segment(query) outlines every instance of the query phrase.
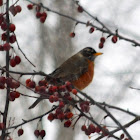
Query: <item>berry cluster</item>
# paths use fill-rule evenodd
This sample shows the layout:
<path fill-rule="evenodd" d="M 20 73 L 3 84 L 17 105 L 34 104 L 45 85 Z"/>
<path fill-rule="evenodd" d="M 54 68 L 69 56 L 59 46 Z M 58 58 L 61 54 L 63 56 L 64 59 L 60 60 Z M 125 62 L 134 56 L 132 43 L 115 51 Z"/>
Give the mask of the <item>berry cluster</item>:
<path fill-rule="evenodd" d="M 9 95 L 10 96 L 8 96 L 10 101 L 14 101 L 15 99 L 20 97 L 20 93 L 17 91 L 15 90 L 20 87 L 20 83 L 16 81 L 15 81 L 11 78 L 7 78 L 3 76 L 1 76 L 0 79 L 0 89 L 4 89 L 8 87 L 7 86 L 11 88 L 12 90 Z"/>
<path fill-rule="evenodd" d="M 30 11 L 31 10 L 35 7 L 36 13 L 36 18 L 41 20 L 39 21 L 42 23 L 44 23 L 45 22 L 47 17 L 47 13 L 45 12 L 41 12 L 41 6 L 40 5 L 36 6 L 35 6 L 31 4 L 27 5 L 27 7 Z"/>
<path fill-rule="evenodd" d="M 36 84 L 36 82 L 34 80 L 28 79 L 26 81 L 26 87 L 30 88 L 35 89 L 35 92 L 41 95 L 43 95 L 44 98 L 48 99 L 51 103 L 55 102 L 59 102 L 59 106 L 62 107 L 66 106 L 64 105 L 68 103 L 65 102 L 67 101 L 63 102 L 64 99 L 70 101 L 72 100 L 72 96 L 70 95 L 77 95 L 77 90 L 72 88 L 72 84 L 69 82 L 65 82 L 65 84 L 60 86 L 56 86 L 54 85 L 48 84 L 46 80 L 42 80 L 37 83 L 39 84 Z"/>
<path fill-rule="evenodd" d="M 42 139 L 44 138 L 46 134 L 45 130 L 38 131 L 40 130 L 36 129 L 34 132 L 34 134 L 38 139 L 39 135 Z"/>
<path fill-rule="evenodd" d="M 0 16 L 0 23 L 1 29 L 3 32 L 1 35 L 1 39 L 4 43 L 1 45 L 0 46 L 0 51 L 8 51 L 13 47 L 10 45 L 16 42 L 16 37 L 14 33 L 14 32 L 16 29 L 16 28 L 15 24 L 11 23 L 9 25 L 6 21 L 6 19 L 5 14 L 1 13 Z M 7 36 L 7 30 L 11 31 L 10 32 L 9 36 L 8 34 Z M 6 42 L 5 44 L 5 41 L 9 41 L 9 43 Z M 18 5 L 17 7 L 19 7 Z"/>
<path fill-rule="evenodd" d="M 94 126 L 94 124 L 90 123 L 92 124 L 87 125 L 89 126 L 83 125 L 82 124 L 81 130 L 85 132 L 85 134 L 89 136 L 91 133 L 100 133 L 101 131 L 101 130 L 98 126 Z"/>
<path fill-rule="evenodd" d="M 14 32 L 16 29 L 16 28 L 15 24 L 11 23 L 7 23 L 6 18 L 6 14 L 4 13 L 0 13 L 0 25 L 1 29 L 3 32 L 1 35 L 1 40 L 4 42 L 8 40 L 9 42 L 9 43 L 5 43 L 2 45 L 0 45 L 0 51 L 5 51 L 3 50 L 8 51 L 9 51 L 11 47 L 10 43 L 11 45 L 12 44 L 16 42 L 16 37 L 14 33 Z M 18 13 L 20 13 L 22 9 L 20 5 L 13 5 L 9 8 L 10 10 L 10 11 L 14 16 Z M 11 31 L 10 32 L 9 36 L 8 34 L 7 36 L 7 30 Z"/>
<path fill-rule="evenodd" d="M 64 108 L 62 108 L 58 107 L 55 111 L 55 113 L 51 113 L 48 115 L 48 119 L 49 121 L 53 121 L 55 119 L 59 119 L 61 121 L 66 120 L 65 125 L 64 123 L 64 127 L 67 123 L 68 120 L 68 122 L 72 121 L 70 120 L 73 116 L 73 113 L 71 111 L 67 110 L 65 112 Z M 69 126 L 70 126 L 70 125 L 69 124 Z M 67 125 L 67 127 L 68 127 L 68 126 Z"/>
<path fill-rule="evenodd" d="M 21 12 L 22 10 L 21 6 L 19 5 L 13 5 L 10 7 L 10 11 L 12 14 L 14 16 Z"/>
<path fill-rule="evenodd" d="M 16 81 L 15 81 L 11 78 L 7 78 L 3 76 L 1 76 L 0 79 L 0 89 L 5 89 L 7 86 L 11 88 L 12 89 L 16 89 L 20 87 L 20 83 Z"/>
<path fill-rule="evenodd" d="M 16 57 L 10 58 L 10 65 L 11 67 L 15 67 L 16 65 L 20 64 L 21 60 L 22 59 L 18 56 L 14 56 Z"/>
<path fill-rule="evenodd" d="M 93 27 L 93 26 L 90 22 L 89 20 L 86 25 L 87 27 L 90 26 L 91 26 L 89 30 L 89 32 L 90 34 L 94 32 L 95 31 L 95 27 Z M 100 39 L 99 48 L 101 49 L 104 47 L 105 39 L 106 41 L 105 37 L 101 37 Z M 113 43 L 116 43 L 118 40 L 117 33 L 116 31 L 116 35 L 113 35 L 112 39 L 111 39 Z M 77 11 L 80 13 L 82 13 L 84 10 L 78 3 Z M 71 38 L 74 38 L 76 34 L 73 30 L 69 35 Z M 79 24 L 77 22 L 75 26 Z M 111 36 L 110 34 L 109 37 Z M 95 20 L 96 20 L 96 19 L 95 18 Z M 98 20 L 97 19 L 97 21 L 98 21 Z M 75 29 L 75 28 L 74 27 L 74 29 Z"/>
<path fill-rule="evenodd" d="M 105 37 L 101 37 L 100 40 L 99 47 L 100 49 L 103 48 L 104 44 L 106 40 Z"/>

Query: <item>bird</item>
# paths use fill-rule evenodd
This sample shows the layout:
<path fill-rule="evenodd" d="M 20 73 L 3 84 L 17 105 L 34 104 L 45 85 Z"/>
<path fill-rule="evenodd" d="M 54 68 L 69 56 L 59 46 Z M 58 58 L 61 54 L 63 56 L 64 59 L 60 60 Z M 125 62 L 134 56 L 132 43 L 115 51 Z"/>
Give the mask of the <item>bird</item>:
<path fill-rule="evenodd" d="M 98 52 L 97 52 L 91 47 L 86 47 L 74 55 L 72 56 L 63 63 L 50 74 L 48 75 L 51 77 L 53 77 L 61 80 L 65 82 L 67 81 L 71 82 L 73 86 L 80 90 L 82 90 L 88 86 L 92 81 L 94 76 L 94 61 L 96 57 L 103 54 L 104 53 Z M 43 99 L 39 98 L 28 108 L 31 109 L 33 108 Z"/>

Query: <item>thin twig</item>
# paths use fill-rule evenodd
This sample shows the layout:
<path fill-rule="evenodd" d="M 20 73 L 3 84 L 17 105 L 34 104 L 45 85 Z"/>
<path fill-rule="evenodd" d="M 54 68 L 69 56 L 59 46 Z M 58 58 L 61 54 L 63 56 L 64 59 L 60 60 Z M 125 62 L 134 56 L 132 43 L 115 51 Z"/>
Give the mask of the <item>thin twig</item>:
<path fill-rule="evenodd" d="M 126 36 L 120 35 L 118 32 L 116 35 L 116 30 L 114 33 L 107 28 L 96 16 L 96 21 L 97 21 L 101 24 L 102 24 L 103 27 L 99 27 L 91 23 L 89 23 L 89 25 L 94 27 L 98 30 L 104 33 L 106 33 L 110 35 L 111 36 L 115 35 L 120 39 L 122 39 L 131 43 L 132 43 L 132 45 L 133 47 L 140 46 L 140 43 L 130 38 L 124 37 Z M 50 12 L 54 13 L 58 15 L 74 21 L 77 23 L 78 23 L 82 24 L 87 25 L 87 22 L 84 22 L 76 19 L 68 15 L 66 15 L 51 9 L 46 6 L 45 7 L 42 3 L 40 6 Z M 40 5 L 37 3 L 33 2 L 29 0 L 25 0 L 35 5 Z M 90 15 L 92 16 L 91 13 Z M 103 28 L 104 27 L 106 28 Z M 106 30 L 107 29 L 109 30 Z"/>
<path fill-rule="evenodd" d="M 91 103 L 94 104 L 105 112 L 106 112 L 109 117 L 121 128 L 128 137 L 130 140 L 134 140 L 132 138 L 125 128 L 121 125 L 119 121 L 117 120 L 116 119 L 106 108 L 101 106 L 98 102 L 95 101 L 89 96 L 83 92 L 77 89 L 78 92 L 85 97 L 90 100 Z"/>
<path fill-rule="evenodd" d="M 137 90 L 140 90 L 140 88 L 129 87 L 129 88 Z"/>
<path fill-rule="evenodd" d="M 131 121 L 130 122 L 125 124 L 125 125 L 122 126 L 125 128 L 127 128 L 133 124 L 140 120 L 140 117 L 137 117 Z M 113 134 L 121 130 L 122 129 L 118 128 L 112 131 L 110 132 Z M 102 136 L 100 136 L 96 139 L 94 140 L 99 140 L 104 137 Z"/>
<path fill-rule="evenodd" d="M 24 120 L 23 123 L 13 126 L 6 128 L 6 130 L 15 128 L 16 129 L 18 127 L 23 125 L 27 123 L 41 118 L 55 110 L 58 106 L 54 106 L 52 109 L 45 113 L 41 115 L 36 117 L 29 120 Z"/>
<path fill-rule="evenodd" d="M 17 42 L 17 37 L 16 37 L 16 41 L 18 48 L 25 58 L 26 60 L 27 58 L 27 60 L 32 66 L 36 67 L 27 57 L 20 47 L 18 41 Z M 16 36 L 15 33 L 13 34 Z"/>
<path fill-rule="evenodd" d="M 114 109 L 124 112 L 135 117 L 138 117 L 140 115 L 134 114 L 134 113 L 127 110 L 125 110 L 121 108 L 111 105 L 110 105 L 104 102 L 102 103 L 97 102 L 100 104 L 108 107 Z"/>

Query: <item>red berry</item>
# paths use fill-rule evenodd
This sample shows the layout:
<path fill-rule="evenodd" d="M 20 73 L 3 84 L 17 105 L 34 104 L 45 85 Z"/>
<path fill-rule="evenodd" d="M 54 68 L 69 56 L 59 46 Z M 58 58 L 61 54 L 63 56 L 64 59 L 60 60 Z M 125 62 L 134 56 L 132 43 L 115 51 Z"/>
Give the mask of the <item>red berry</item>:
<path fill-rule="evenodd" d="M 61 114 L 63 112 L 61 108 L 57 108 L 56 110 L 56 114 Z"/>
<path fill-rule="evenodd" d="M 72 85 L 68 80 L 65 84 L 68 91 L 72 91 Z"/>
<path fill-rule="evenodd" d="M 82 131 L 86 131 L 87 129 L 85 125 L 82 125 L 81 129 Z"/>
<path fill-rule="evenodd" d="M 5 87 L 5 85 L 4 84 L 0 84 L 0 89 L 4 89 Z"/>
<path fill-rule="evenodd" d="M 41 13 L 39 12 L 37 12 L 36 15 L 37 18 L 40 18 L 41 17 Z"/>
<path fill-rule="evenodd" d="M 7 37 L 6 33 L 3 33 L 1 36 L 1 40 L 6 41 Z"/>
<path fill-rule="evenodd" d="M 32 82 L 29 82 L 28 87 L 31 88 L 35 88 L 36 84 L 34 81 L 30 81 Z"/>
<path fill-rule="evenodd" d="M 90 130 L 86 129 L 85 132 L 85 134 L 89 136 L 91 134 Z"/>
<path fill-rule="evenodd" d="M 54 101 L 57 102 L 59 98 L 57 97 L 59 96 L 54 96 Z"/>
<path fill-rule="evenodd" d="M 9 51 L 11 47 L 9 43 L 5 43 L 3 46 L 3 47 L 5 51 Z"/>
<path fill-rule="evenodd" d="M 54 120 L 54 114 L 52 113 L 51 112 L 48 116 L 48 120 L 50 121 Z"/>
<path fill-rule="evenodd" d="M 112 42 L 114 43 L 118 42 L 116 41 L 118 40 L 116 35 L 115 34 L 112 38 Z"/>
<path fill-rule="evenodd" d="M 11 86 L 12 82 L 12 78 L 7 78 L 6 81 L 7 86 Z"/>
<path fill-rule="evenodd" d="M 9 38 L 9 42 L 11 43 L 15 43 L 16 39 L 16 36 L 15 35 L 11 35 Z"/>
<path fill-rule="evenodd" d="M 15 92 L 15 98 L 19 98 L 20 97 L 20 93 L 16 91 Z"/>
<path fill-rule="evenodd" d="M 103 37 L 101 37 L 100 40 L 101 43 L 104 43 L 106 39 Z"/>
<path fill-rule="evenodd" d="M 31 10 L 33 9 L 33 5 L 32 4 L 28 4 L 27 7 L 30 11 Z"/>
<path fill-rule="evenodd" d="M 94 27 L 92 27 L 89 29 L 89 33 L 93 33 L 94 31 Z"/>
<path fill-rule="evenodd" d="M 124 138 L 124 134 L 121 134 L 120 139 L 123 139 Z"/>
<path fill-rule="evenodd" d="M 0 84 L 5 84 L 6 82 L 6 78 L 2 76 L 0 78 Z"/>
<path fill-rule="evenodd" d="M 16 98 L 15 97 L 15 91 L 11 92 L 10 93 L 10 97 Z"/>
<path fill-rule="evenodd" d="M 4 20 L 3 14 L 1 12 L 0 17 L 0 26 Z"/>
<path fill-rule="evenodd" d="M 20 87 L 20 83 L 15 81 L 12 81 L 11 85 L 10 86 L 11 88 L 15 88 L 16 89 Z"/>
<path fill-rule="evenodd" d="M 59 102 L 59 107 L 62 108 L 65 106 L 64 102 L 62 101 Z"/>
<path fill-rule="evenodd" d="M 40 85 L 38 86 L 46 86 L 47 82 L 46 80 L 42 80 L 41 81 L 40 80 L 38 84 Z"/>
<path fill-rule="evenodd" d="M 10 24 L 9 29 L 11 32 L 14 32 L 16 28 L 14 24 Z"/>
<path fill-rule="evenodd" d="M 91 133 L 95 133 L 96 129 L 94 125 L 92 124 L 91 123 L 88 127 L 88 128 Z"/>
<path fill-rule="evenodd" d="M 18 136 L 24 135 L 22 134 L 24 133 L 23 129 L 19 129 L 18 132 Z"/>
<path fill-rule="evenodd" d="M 45 86 L 41 86 L 39 89 L 39 93 L 45 93 L 46 89 L 46 87 Z"/>
<path fill-rule="evenodd" d="M 46 134 L 45 130 L 41 130 L 40 133 L 41 138 L 43 139 L 44 138 Z"/>
<path fill-rule="evenodd" d="M 71 95 L 70 97 L 69 95 L 68 100 L 71 101 L 72 99 Z"/>
<path fill-rule="evenodd" d="M 38 138 L 40 134 L 39 130 L 35 130 L 34 133 L 34 135 Z"/>
<path fill-rule="evenodd" d="M 15 11 L 17 11 L 17 13 L 20 13 L 22 9 L 20 5 L 18 5 L 15 7 Z"/>
<path fill-rule="evenodd" d="M 56 86 L 52 86 L 52 91 L 55 92 L 56 92 L 58 87 Z"/>
<path fill-rule="evenodd" d="M 41 17 L 43 17 L 47 18 L 47 13 L 45 12 L 44 11 L 41 15 Z"/>
<path fill-rule="evenodd" d="M 5 127 L 4 123 L 0 123 L 0 130 L 4 129 Z"/>
<path fill-rule="evenodd" d="M 0 47 L 0 51 L 4 51 L 4 48 L 1 44 Z"/>
<path fill-rule="evenodd" d="M 80 106 L 82 111 L 88 113 L 90 109 L 89 105 L 83 104 L 84 105 Z"/>
<path fill-rule="evenodd" d="M 12 7 L 11 5 L 9 9 L 13 16 L 15 16 L 17 14 L 17 10 L 15 6 L 13 4 Z"/>
<path fill-rule="evenodd" d="M 64 127 L 70 127 L 70 126 L 72 122 L 69 120 L 64 123 Z"/>
<path fill-rule="evenodd" d="M 54 101 L 54 96 L 52 94 L 49 98 L 49 100 L 52 104 Z"/>
<path fill-rule="evenodd" d="M 65 116 L 63 112 L 58 114 L 57 113 L 57 118 L 62 121 L 64 120 Z"/>
<path fill-rule="evenodd" d="M 40 22 L 43 23 L 45 22 L 46 18 L 47 17 L 41 16 L 40 18 Z"/>
<path fill-rule="evenodd" d="M 1 29 L 4 31 L 8 30 L 7 29 L 7 23 L 5 22 L 4 21 L 1 25 Z"/>
<path fill-rule="evenodd" d="M 21 58 L 19 56 L 15 56 L 15 59 L 14 57 L 16 64 L 19 64 L 21 62 Z"/>
<path fill-rule="evenodd" d="M 66 89 L 66 85 L 61 85 L 63 86 L 59 86 L 59 91 L 65 91 Z"/>
<path fill-rule="evenodd" d="M 78 11 L 78 12 L 82 13 L 83 12 L 83 8 L 80 6 L 79 5 L 77 9 Z"/>
<path fill-rule="evenodd" d="M 77 90 L 76 89 L 72 89 L 72 93 L 75 95 L 77 95 Z"/>
<path fill-rule="evenodd" d="M 64 84 L 67 86 L 71 86 L 71 82 L 68 81 Z"/>
<path fill-rule="evenodd" d="M 99 47 L 100 49 L 104 47 L 104 45 L 101 41 L 99 44 Z"/>
<path fill-rule="evenodd" d="M 66 118 L 69 119 L 73 117 L 73 113 L 71 112 L 67 112 L 66 114 Z"/>
<path fill-rule="evenodd" d="M 101 130 L 97 125 L 96 129 L 96 133 L 100 133 L 101 131 Z"/>
<path fill-rule="evenodd" d="M 26 87 L 31 81 L 31 79 L 27 79 L 26 82 Z"/>
<path fill-rule="evenodd" d="M 0 0 L 0 6 L 4 5 L 3 4 L 3 0 Z"/>
<path fill-rule="evenodd" d="M 104 130 L 102 130 L 102 132 L 104 136 L 108 136 L 109 135 L 108 130 L 105 125 L 104 127 L 103 125 Z"/>
<path fill-rule="evenodd" d="M 16 65 L 15 59 L 11 59 L 10 61 L 10 65 L 11 67 L 15 67 Z"/>
<path fill-rule="evenodd" d="M 74 38 L 75 37 L 75 33 L 73 32 L 71 32 L 70 35 L 71 38 Z"/>
<path fill-rule="evenodd" d="M 10 101 L 14 101 L 15 99 L 14 94 L 13 96 L 13 92 L 12 95 L 10 91 L 9 97 L 8 95 Z"/>

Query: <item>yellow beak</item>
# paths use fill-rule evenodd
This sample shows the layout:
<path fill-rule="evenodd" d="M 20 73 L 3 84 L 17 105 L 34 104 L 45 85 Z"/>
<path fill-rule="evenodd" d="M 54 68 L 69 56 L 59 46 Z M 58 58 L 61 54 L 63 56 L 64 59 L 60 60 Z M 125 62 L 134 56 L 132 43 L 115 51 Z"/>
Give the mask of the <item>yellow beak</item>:
<path fill-rule="evenodd" d="M 98 52 L 93 54 L 95 56 L 102 55 L 104 53 Z"/>

